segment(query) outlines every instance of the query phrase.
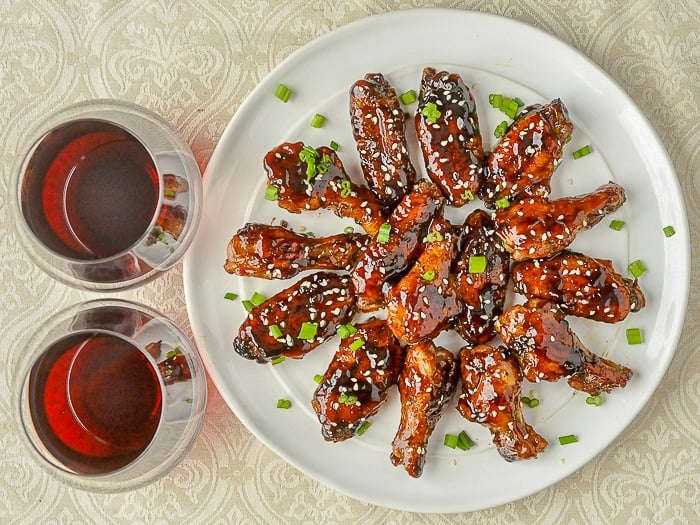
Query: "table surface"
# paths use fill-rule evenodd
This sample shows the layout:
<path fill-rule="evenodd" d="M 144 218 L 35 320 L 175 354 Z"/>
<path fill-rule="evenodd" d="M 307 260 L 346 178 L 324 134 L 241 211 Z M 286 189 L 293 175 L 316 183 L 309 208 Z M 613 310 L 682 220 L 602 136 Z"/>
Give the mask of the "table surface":
<path fill-rule="evenodd" d="M 140 490 L 116 495 L 99 495 L 72 490 L 55 481 L 34 464 L 22 446 L 10 416 L 12 366 L 21 349 L 17 342 L 56 309 L 95 295 L 63 287 L 43 274 L 23 253 L 12 230 L 8 205 L 13 165 L 24 147 L 33 124 L 51 110 L 80 100 L 107 97 L 131 101 L 157 111 L 180 130 L 190 144 L 203 171 L 230 117 L 254 86 L 285 57 L 313 39 L 350 22 L 380 12 L 428 5 L 498 13 L 538 26 L 581 50 L 619 82 L 648 117 L 672 157 L 686 201 L 694 260 L 700 257 L 700 7 L 698 0 L 597 0 L 566 2 L 553 0 L 409 1 L 252 0 L 229 2 L 222 0 L 11 0 L 0 3 L 0 215 L 1 347 L 5 357 L 0 364 L 0 523 L 477 523 L 700 523 L 700 351 L 700 308 L 698 264 L 692 268 L 691 295 L 684 329 L 675 357 L 655 396 L 626 432 L 605 451 L 565 480 L 524 500 L 480 512 L 458 515 L 416 515 L 374 506 L 349 498 L 306 477 L 261 444 L 233 415 L 211 384 L 206 422 L 200 438 L 184 462 L 163 479 Z M 188 331 L 181 264 L 147 286 L 117 295 L 156 306 Z"/>

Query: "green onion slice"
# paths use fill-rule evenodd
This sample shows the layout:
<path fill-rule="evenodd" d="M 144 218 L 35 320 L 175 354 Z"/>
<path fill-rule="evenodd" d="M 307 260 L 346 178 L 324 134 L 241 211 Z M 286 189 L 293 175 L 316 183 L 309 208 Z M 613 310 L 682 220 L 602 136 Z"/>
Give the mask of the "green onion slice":
<path fill-rule="evenodd" d="M 508 127 L 508 122 L 504 120 L 504 121 L 500 122 L 496 128 L 495 128 L 493 133 L 495 138 L 502 138 L 505 133 Z"/>
<path fill-rule="evenodd" d="M 350 226 L 346 226 L 348 227 L 344 228 L 344 233 L 347 235 L 353 234 L 354 232 L 354 227 Z"/>
<path fill-rule="evenodd" d="M 319 374 L 315 374 L 314 377 L 314 381 L 316 384 L 320 384 L 323 380 L 323 375 Z"/>
<path fill-rule="evenodd" d="M 421 113 L 426 119 L 430 124 L 435 124 L 442 114 L 434 102 L 428 102 L 422 110 Z"/>
<path fill-rule="evenodd" d="M 359 436 L 363 435 L 366 431 L 371 425 L 370 421 L 365 420 L 360 426 L 357 431 L 356 434 Z"/>
<path fill-rule="evenodd" d="M 340 186 L 341 190 L 340 190 L 339 194 L 341 198 L 345 198 L 349 197 L 352 193 L 352 186 L 350 180 L 346 179 L 343 179 L 340 184 Z"/>
<path fill-rule="evenodd" d="M 357 329 L 351 324 L 349 323 L 344 325 L 339 325 L 336 330 L 336 332 L 342 340 L 356 333 Z"/>
<path fill-rule="evenodd" d="M 457 442 L 456 446 L 462 450 L 467 450 L 473 447 L 475 443 L 465 431 L 461 431 L 457 437 Z"/>
<path fill-rule="evenodd" d="M 244 300 L 243 299 L 242 304 L 246 310 L 246 311 L 251 312 L 255 306 L 250 300 Z"/>
<path fill-rule="evenodd" d="M 578 442 L 578 440 L 576 436 L 572 434 L 570 435 L 561 436 L 558 438 L 560 445 L 565 445 L 574 443 Z"/>
<path fill-rule="evenodd" d="M 486 270 L 487 264 L 487 258 L 483 255 L 470 255 L 468 262 L 468 272 L 474 274 L 482 273 Z"/>
<path fill-rule="evenodd" d="M 474 193 L 470 190 L 466 190 L 459 196 L 463 199 L 467 201 L 473 201 L 475 198 Z"/>
<path fill-rule="evenodd" d="M 256 291 L 257 292 L 254 292 L 250 299 L 250 301 L 253 305 L 254 306 L 258 306 L 264 303 L 267 299 L 266 297 Z"/>
<path fill-rule="evenodd" d="M 283 335 L 283 333 L 281 329 L 277 324 L 274 324 L 269 326 L 269 330 L 268 331 L 269 335 L 275 339 L 280 339 Z"/>
<path fill-rule="evenodd" d="M 267 186 L 265 192 L 264 199 L 270 201 L 277 201 L 279 197 L 279 193 L 278 188 L 277 188 L 273 186 Z"/>
<path fill-rule="evenodd" d="M 329 144 L 329 147 L 335 151 L 338 151 L 340 148 L 339 144 L 333 140 L 331 140 Z"/>
<path fill-rule="evenodd" d="M 590 154 L 592 151 L 590 145 L 586 145 L 576 150 L 572 153 L 573 158 L 575 159 L 579 159 Z"/>
<path fill-rule="evenodd" d="M 609 228 L 616 231 L 621 231 L 625 224 L 625 221 L 619 220 L 612 220 L 609 225 Z"/>
<path fill-rule="evenodd" d="M 642 332 L 640 328 L 627 328 L 626 331 L 626 338 L 629 345 L 635 345 L 643 343 L 643 337 Z"/>
<path fill-rule="evenodd" d="M 416 101 L 417 99 L 417 95 L 415 90 L 410 90 L 400 95 L 400 99 L 401 103 L 405 105 L 409 105 Z"/>
<path fill-rule="evenodd" d="M 385 243 L 389 241 L 390 237 L 390 233 L 392 229 L 391 223 L 385 223 L 381 225 L 377 234 L 376 240 L 379 242 Z"/>
<path fill-rule="evenodd" d="M 431 230 L 426 237 L 426 241 L 429 242 L 438 242 L 444 240 L 444 237 L 441 232 L 440 232 L 436 230 Z"/>
<path fill-rule="evenodd" d="M 238 295 L 234 293 L 230 292 L 227 292 L 224 296 L 225 299 L 233 301 L 237 299 L 238 297 Z"/>
<path fill-rule="evenodd" d="M 292 407 L 292 403 L 290 400 L 286 399 L 279 399 L 277 402 L 277 408 L 282 409 L 288 409 Z"/>
<path fill-rule="evenodd" d="M 298 339 L 307 340 L 313 340 L 316 335 L 318 328 L 318 324 L 313 322 L 303 322 L 297 337 Z"/>
<path fill-rule="evenodd" d="M 273 365 L 277 365 L 285 361 L 286 360 L 286 356 L 282 355 L 280 355 L 271 359 L 271 364 Z"/>
<path fill-rule="evenodd" d="M 326 117 L 322 115 L 317 113 L 318 114 L 315 114 L 310 123 L 310 126 L 314 128 L 320 128 L 324 125 L 326 118 Z"/>
<path fill-rule="evenodd" d="M 505 209 L 509 207 L 510 207 L 510 202 L 508 198 L 506 196 L 495 201 L 495 206 L 499 209 Z"/>
<path fill-rule="evenodd" d="M 603 404 L 603 396 L 599 394 L 592 396 L 588 396 L 585 400 L 586 403 L 591 405 L 600 406 Z"/>
<path fill-rule="evenodd" d="M 674 227 L 670 225 L 667 226 L 662 229 L 665 236 L 666 238 L 671 237 L 676 234 Z"/>
<path fill-rule="evenodd" d="M 457 445 L 459 439 L 457 435 L 446 433 L 444 437 L 444 441 L 443 442 L 444 446 L 454 449 Z"/>
<path fill-rule="evenodd" d="M 288 102 L 290 98 L 292 93 L 291 89 L 284 84 L 280 83 L 277 87 L 275 91 L 275 96 L 284 103 Z"/>
<path fill-rule="evenodd" d="M 641 260 L 636 260 L 629 264 L 628 269 L 631 274 L 636 278 L 638 278 L 646 272 L 647 268 Z"/>
<path fill-rule="evenodd" d="M 422 274 L 422 278 L 427 281 L 431 281 L 435 279 L 437 273 L 433 270 L 428 270 Z"/>
<path fill-rule="evenodd" d="M 365 342 L 362 338 L 357 338 L 359 339 L 354 340 L 349 346 L 351 350 L 355 351 L 358 350 L 364 346 Z"/>

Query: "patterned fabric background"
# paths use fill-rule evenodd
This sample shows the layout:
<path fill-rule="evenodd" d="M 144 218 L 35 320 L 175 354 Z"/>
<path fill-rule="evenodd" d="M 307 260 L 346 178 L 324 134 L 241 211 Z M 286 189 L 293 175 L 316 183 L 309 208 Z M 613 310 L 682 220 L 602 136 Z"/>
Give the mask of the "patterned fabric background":
<path fill-rule="evenodd" d="M 258 442 L 233 415 L 212 386 L 206 424 L 198 443 L 183 463 L 166 478 L 141 490 L 119 495 L 96 495 L 65 488 L 34 465 L 21 445 L 10 419 L 10 387 L 18 340 L 56 309 L 90 296 L 55 283 L 36 268 L 21 250 L 10 224 L 8 202 L 12 167 L 35 122 L 53 109 L 83 99 L 110 97 L 132 101 L 159 112 L 186 136 L 203 170 L 228 122 L 245 96 L 282 59 L 314 38 L 350 22 L 380 12 L 429 5 L 492 12 L 525 21 L 550 32 L 584 52 L 624 87 L 656 128 L 675 165 L 686 200 L 694 260 L 700 258 L 700 4 L 697 0 L 478 0 L 470 1 L 370 0 L 4 0 L 0 4 L 0 220 L 1 341 L 0 392 L 0 523 L 432 523 L 700 523 L 700 306 L 698 265 L 693 266 L 690 301 L 684 332 L 670 368 L 656 395 L 624 436 L 568 479 L 524 500 L 482 512 L 458 515 L 420 515 L 393 511 L 352 500 L 304 476 Z M 153 283 L 123 295 L 158 307 L 182 326 L 188 328 L 180 266 Z"/>

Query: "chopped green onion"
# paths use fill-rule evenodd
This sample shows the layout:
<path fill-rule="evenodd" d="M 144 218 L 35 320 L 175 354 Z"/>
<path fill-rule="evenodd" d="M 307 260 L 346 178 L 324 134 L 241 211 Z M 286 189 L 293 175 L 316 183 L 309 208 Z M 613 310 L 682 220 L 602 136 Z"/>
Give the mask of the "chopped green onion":
<path fill-rule="evenodd" d="M 603 396 L 599 394 L 593 396 L 589 396 L 585 399 L 586 403 L 591 405 L 600 406 L 603 404 Z"/>
<path fill-rule="evenodd" d="M 385 243 L 389 241 L 390 237 L 390 233 L 392 229 L 391 223 L 385 223 L 381 225 L 377 234 L 376 240 L 379 242 Z"/>
<path fill-rule="evenodd" d="M 426 241 L 431 242 L 438 242 L 444 240 L 444 237 L 441 232 L 440 232 L 436 230 L 431 230 L 426 237 Z"/>
<path fill-rule="evenodd" d="M 279 399 L 277 402 L 277 408 L 280 409 L 288 409 L 292 407 L 292 403 L 290 400 L 286 399 Z"/>
<path fill-rule="evenodd" d="M 349 346 L 351 350 L 355 351 L 358 350 L 364 346 L 365 342 L 362 338 L 357 338 L 359 339 L 354 340 Z"/>
<path fill-rule="evenodd" d="M 468 201 L 472 201 L 476 198 L 471 190 L 466 190 L 459 196 L 463 199 Z"/>
<path fill-rule="evenodd" d="M 224 297 L 225 299 L 230 300 L 232 301 L 237 299 L 238 297 L 238 295 L 234 293 L 228 292 L 224 295 Z"/>
<path fill-rule="evenodd" d="M 508 122 L 504 120 L 495 128 L 493 133 L 496 138 L 501 138 L 505 133 L 508 127 Z"/>
<path fill-rule="evenodd" d="M 468 434 L 464 431 L 461 431 L 457 437 L 457 442 L 456 446 L 462 450 L 467 450 L 473 447 L 475 444 Z"/>
<path fill-rule="evenodd" d="M 343 230 L 346 235 L 349 235 L 354 233 L 354 227 L 350 226 L 348 226 L 343 229 L 345 230 Z"/>
<path fill-rule="evenodd" d="M 360 425 L 356 433 L 359 436 L 363 435 L 367 429 L 371 426 L 371 422 L 366 420 Z"/>
<path fill-rule="evenodd" d="M 468 262 L 468 272 L 474 274 L 482 273 L 486 270 L 487 262 L 487 258 L 483 255 L 470 255 Z"/>
<path fill-rule="evenodd" d="M 246 311 L 251 312 L 255 306 L 250 300 L 244 300 L 243 299 L 242 304 L 246 310 Z"/>
<path fill-rule="evenodd" d="M 626 331 L 626 338 L 629 345 L 643 344 L 643 338 L 642 333 L 640 328 L 627 328 Z"/>
<path fill-rule="evenodd" d="M 495 206 L 499 209 L 505 209 L 510 207 L 510 202 L 508 198 L 506 196 L 495 201 Z"/>
<path fill-rule="evenodd" d="M 273 186 L 267 186 L 265 192 L 264 196 L 265 200 L 272 201 L 277 201 L 279 197 L 279 193 L 278 188 L 277 188 Z"/>
<path fill-rule="evenodd" d="M 341 148 L 340 147 L 338 143 L 333 140 L 331 140 L 329 144 L 329 146 L 332 150 L 337 151 Z"/>
<path fill-rule="evenodd" d="M 286 356 L 282 355 L 280 355 L 271 359 L 271 364 L 273 365 L 277 365 L 285 361 L 286 360 Z"/>
<path fill-rule="evenodd" d="M 415 91 L 416 90 L 410 90 L 400 95 L 400 99 L 401 103 L 405 105 L 409 105 L 416 101 L 417 99 L 417 95 Z"/>
<path fill-rule="evenodd" d="M 324 125 L 326 118 L 326 117 L 322 115 L 317 113 L 318 114 L 315 114 L 310 123 L 310 126 L 314 128 L 320 128 Z"/>
<path fill-rule="evenodd" d="M 311 322 L 303 322 L 301 328 L 297 337 L 298 339 L 307 340 L 313 340 L 316 335 L 318 328 L 318 324 Z"/>
<path fill-rule="evenodd" d="M 574 443 L 578 442 L 578 440 L 576 436 L 572 434 L 571 435 L 561 436 L 558 438 L 560 445 L 565 445 Z"/>
<path fill-rule="evenodd" d="M 430 124 L 436 124 L 437 120 L 442 114 L 435 103 L 429 101 L 422 110 L 421 113 L 426 119 Z"/>
<path fill-rule="evenodd" d="M 590 145 L 586 145 L 576 150 L 572 153 L 573 158 L 575 159 L 579 159 L 590 154 L 592 151 Z"/>
<path fill-rule="evenodd" d="M 457 435 L 455 435 L 447 433 L 444 437 L 444 441 L 443 442 L 444 446 L 454 449 L 456 448 L 459 439 Z"/>
<path fill-rule="evenodd" d="M 339 325 L 336 330 L 336 332 L 341 339 L 344 339 L 350 336 L 355 334 L 358 330 L 351 324 L 347 324 L 343 325 Z"/>
<path fill-rule="evenodd" d="M 629 264 L 628 269 L 631 274 L 636 278 L 638 278 L 646 272 L 647 268 L 641 260 L 636 260 Z"/>
<path fill-rule="evenodd" d="M 500 94 L 489 94 L 489 95 L 488 99 L 491 106 L 496 109 L 500 109 L 502 104 L 503 96 Z"/>
<path fill-rule="evenodd" d="M 512 119 L 515 118 L 520 107 L 517 100 L 510 98 L 504 98 L 500 109 L 503 112 Z"/>
<path fill-rule="evenodd" d="M 266 297 L 256 291 L 257 292 L 254 292 L 250 299 L 250 301 L 253 305 L 254 306 L 258 306 L 264 303 L 267 299 Z"/>
<path fill-rule="evenodd" d="M 288 102 L 291 96 L 292 92 L 290 88 L 285 85 L 281 83 L 276 87 L 275 96 L 284 103 Z"/>
<path fill-rule="evenodd" d="M 270 326 L 268 331 L 269 335 L 275 339 L 280 339 L 283 335 L 282 331 L 280 328 L 277 324 L 274 324 Z"/>
<path fill-rule="evenodd" d="M 323 375 L 319 374 L 315 374 L 314 377 L 314 382 L 318 384 L 320 384 L 323 380 Z"/>
<path fill-rule="evenodd" d="M 535 408 L 535 407 L 539 406 L 539 401 L 537 398 L 524 396 L 522 397 L 521 398 L 521 402 L 531 408 Z"/>
<path fill-rule="evenodd" d="M 625 224 L 625 221 L 619 220 L 612 220 L 609 225 L 609 228 L 616 231 L 621 231 Z"/>
<path fill-rule="evenodd" d="M 435 279 L 437 273 L 433 270 L 429 270 L 422 274 L 422 278 L 427 281 L 431 281 Z"/>
<path fill-rule="evenodd" d="M 343 393 L 338 396 L 338 402 L 342 404 L 349 405 L 347 406 L 354 405 L 358 400 L 358 396 L 354 394 L 350 394 Z"/>
<path fill-rule="evenodd" d="M 340 184 L 341 191 L 339 192 L 341 198 L 345 198 L 349 197 L 352 193 L 352 186 L 350 180 L 346 179 L 343 179 Z"/>
<path fill-rule="evenodd" d="M 675 235 L 675 230 L 673 226 L 669 225 L 665 227 L 664 226 L 663 231 L 663 232 L 666 238 L 671 237 L 674 235 Z"/>
<path fill-rule="evenodd" d="M 166 359 L 171 359 L 176 356 L 182 354 L 182 351 L 180 347 L 177 347 L 167 352 L 166 357 Z"/>

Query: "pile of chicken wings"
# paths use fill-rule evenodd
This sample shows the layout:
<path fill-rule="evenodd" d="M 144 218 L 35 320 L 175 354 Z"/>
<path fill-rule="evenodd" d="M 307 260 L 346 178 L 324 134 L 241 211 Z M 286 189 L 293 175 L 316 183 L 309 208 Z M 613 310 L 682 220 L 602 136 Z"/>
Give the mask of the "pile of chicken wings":
<path fill-rule="evenodd" d="M 291 279 L 305 271 L 301 279 L 249 311 L 232 344 L 236 353 L 264 364 L 281 356 L 299 358 L 339 334 L 339 345 L 311 400 L 326 440 L 336 442 L 353 437 L 381 407 L 392 387 L 398 386 L 402 414 L 389 459 L 417 478 L 422 472 L 429 438 L 451 397 L 458 394 L 457 410 L 464 418 L 488 427 L 499 454 L 508 461 L 532 458 L 547 447 L 547 441 L 525 422 L 521 409 L 521 383 L 566 379 L 571 388 L 594 395 L 625 386 L 634 372 L 589 350 L 571 329 L 565 317 L 578 316 L 611 324 L 644 307 L 645 298 L 636 281 L 619 275 L 610 261 L 593 258 L 567 248 L 581 231 L 590 229 L 625 202 L 625 189 L 611 181 L 584 195 L 550 199 L 550 184 L 573 128 L 562 100 L 522 108 L 490 152 L 484 151 L 474 96 L 459 74 L 424 68 L 413 121 L 427 178 L 421 178 L 410 157 L 405 132 L 410 119 L 393 88 L 381 73 L 368 74 L 350 87 L 350 120 L 365 184 L 352 182 L 334 149 L 287 142 L 275 147 L 263 158 L 269 186 L 274 189 L 278 206 L 294 214 L 324 208 L 356 222 L 364 231 L 317 238 L 294 232 L 281 225 L 246 224 L 229 242 L 225 270 L 232 274 L 270 279 Z M 461 224 L 451 224 L 444 215 L 445 206 L 460 207 L 481 200 Z M 454 329 L 465 342 L 462 348 L 445 349 L 434 342 L 437 334 Z M 522 304 L 506 305 L 509 287 L 525 299 Z"/>

